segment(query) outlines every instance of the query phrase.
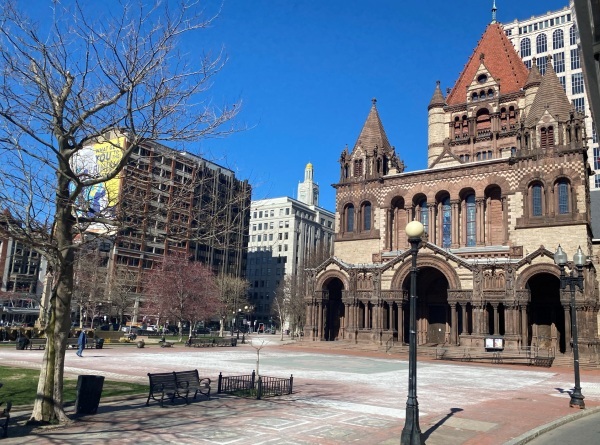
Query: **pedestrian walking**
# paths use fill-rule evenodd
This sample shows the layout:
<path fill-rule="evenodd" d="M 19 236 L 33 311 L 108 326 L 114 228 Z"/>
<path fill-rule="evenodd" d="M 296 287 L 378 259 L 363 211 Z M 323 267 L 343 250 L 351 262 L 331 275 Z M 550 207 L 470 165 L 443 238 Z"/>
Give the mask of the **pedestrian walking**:
<path fill-rule="evenodd" d="M 84 331 L 85 330 L 82 330 L 79 335 L 78 340 L 78 350 L 76 354 L 80 357 L 82 357 L 82 353 L 84 348 L 85 348 L 87 341 L 86 335 Z"/>

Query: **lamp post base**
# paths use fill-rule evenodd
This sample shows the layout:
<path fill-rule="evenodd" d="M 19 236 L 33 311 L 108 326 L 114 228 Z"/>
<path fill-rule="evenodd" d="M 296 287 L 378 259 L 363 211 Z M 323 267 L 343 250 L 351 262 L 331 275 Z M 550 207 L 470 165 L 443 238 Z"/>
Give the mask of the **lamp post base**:
<path fill-rule="evenodd" d="M 581 388 L 575 388 L 572 393 L 569 405 L 571 407 L 576 407 L 580 409 L 585 409 L 584 397 L 581 392 Z"/>
<path fill-rule="evenodd" d="M 406 416 L 406 422 L 401 434 L 401 445 L 422 445 L 422 439 L 421 432 L 419 424 L 419 414 L 418 407 L 414 406 L 407 406 Z"/>

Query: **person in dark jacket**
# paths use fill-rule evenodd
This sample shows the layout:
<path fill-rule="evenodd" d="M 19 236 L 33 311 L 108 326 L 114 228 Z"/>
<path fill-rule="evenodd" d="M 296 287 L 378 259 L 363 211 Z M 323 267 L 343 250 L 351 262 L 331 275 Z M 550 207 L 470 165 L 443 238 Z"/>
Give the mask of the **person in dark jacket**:
<path fill-rule="evenodd" d="M 82 330 L 78 338 L 78 350 L 76 354 L 80 357 L 82 357 L 82 353 L 84 348 L 85 348 L 87 341 L 86 335 L 84 331 L 85 330 Z"/>

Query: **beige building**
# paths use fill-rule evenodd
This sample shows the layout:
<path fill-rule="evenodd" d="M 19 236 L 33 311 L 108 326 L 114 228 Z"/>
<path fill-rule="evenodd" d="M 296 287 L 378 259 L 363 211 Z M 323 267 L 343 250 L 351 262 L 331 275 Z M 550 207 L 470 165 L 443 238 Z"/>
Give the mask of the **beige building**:
<path fill-rule="evenodd" d="M 340 178 L 337 184 L 334 256 L 319 267 L 310 271 L 305 338 L 379 343 L 408 342 L 408 293 L 410 282 L 411 256 L 405 228 L 409 221 L 418 220 L 426 227 L 418 255 L 417 344 L 484 347 L 484 341 L 491 336 L 504 339 L 506 348 L 553 348 L 558 353 L 570 353 L 570 293 L 560 289 L 560 270 L 552 260 L 559 243 L 571 258 L 579 245 L 590 258 L 584 268 L 584 291 L 575 293 L 581 351 L 589 352 L 598 349 L 598 286 L 590 234 L 589 176 L 583 114 L 572 106 L 549 60 L 541 58 L 527 70 L 501 26 L 492 20 L 453 87 L 445 97 L 439 82 L 429 105 L 428 169 L 408 173 L 387 137 L 374 101 L 354 149 L 341 152 Z M 539 72 L 543 63 L 545 74 Z"/>

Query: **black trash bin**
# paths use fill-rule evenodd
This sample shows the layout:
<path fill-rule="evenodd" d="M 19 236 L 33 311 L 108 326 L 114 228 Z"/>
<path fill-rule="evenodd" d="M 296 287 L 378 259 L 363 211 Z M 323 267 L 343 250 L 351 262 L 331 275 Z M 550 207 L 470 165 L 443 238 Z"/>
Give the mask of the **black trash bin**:
<path fill-rule="evenodd" d="M 87 414 L 95 414 L 98 408 L 104 381 L 104 376 L 88 375 L 78 375 L 77 390 L 77 395 L 75 404 L 76 408 L 76 414 L 80 415 Z"/>
<path fill-rule="evenodd" d="M 16 349 L 19 350 L 24 350 L 29 343 L 29 339 L 27 337 L 21 336 L 22 337 L 18 337 L 16 343 Z"/>
<path fill-rule="evenodd" d="M 103 338 L 96 338 L 95 342 L 95 348 L 97 349 L 101 349 L 103 348 L 104 340 Z"/>

